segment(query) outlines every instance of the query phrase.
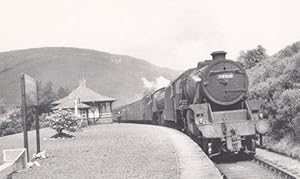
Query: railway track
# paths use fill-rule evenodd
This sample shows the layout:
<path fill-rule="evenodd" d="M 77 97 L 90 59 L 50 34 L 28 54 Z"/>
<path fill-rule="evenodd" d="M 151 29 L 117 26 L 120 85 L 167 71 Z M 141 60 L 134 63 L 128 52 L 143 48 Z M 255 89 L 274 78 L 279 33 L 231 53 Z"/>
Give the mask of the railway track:
<path fill-rule="evenodd" d="M 254 160 L 254 161 L 260 165 L 265 167 L 273 171 L 274 172 L 279 174 L 285 178 L 294 179 L 300 179 L 300 173 L 295 172 L 289 169 L 284 167 L 284 166 L 279 165 L 269 160 L 263 158 L 259 156 L 256 156 Z"/>
<path fill-rule="evenodd" d="M 263 179 L 261 178 L 268 179 L 279 179 L 284 178 L 269 170 L 259 165 L 253 161 L 237 161 L 239 162 L 229 163 L 222 163 L 216 164 L 217 167 L 223 175 L 225 179 Z"/>
<path fill-rule="evenodd" d="M 257 157 L 250 161 L 236 161 L 217 163 L 216 164 L 217 167 L 223 175 L 225 179 L 279 179 L 283 178 L 288 179 L 295 179 L 300 178 L 300 175 L 289 170 L 285 168 L 280 167 L 273 163 L 261 158 Z"/>
<path fill-rule="evenodd" d="M 227 158 L 217 158 L 213 159 L 213 161 L 225 179 L 283 179 L 281 178 L 290 179 L 300 179 L 300 173 L 297 173 L 273 162 L 261 156 L 257 155 L 251 160 L 249 160 L 249 156 L 245 155 L 239 157 L 234 158 L 230 157 L 226 159 Z M 190 136 L 198 145 L 200 148 L 200 144 L 196 137 Z"/>

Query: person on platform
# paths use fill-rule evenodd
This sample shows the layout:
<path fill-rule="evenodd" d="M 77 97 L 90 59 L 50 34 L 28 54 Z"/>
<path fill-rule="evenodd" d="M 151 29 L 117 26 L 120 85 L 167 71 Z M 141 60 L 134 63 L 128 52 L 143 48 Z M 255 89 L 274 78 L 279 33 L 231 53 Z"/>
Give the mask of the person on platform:
<path fill-rule="evenodd" d="M 118 123 L 120 124 L 121 119 L 121 115 L 120 111 L 118 111 L 116 116 L 117 116 Z"/>

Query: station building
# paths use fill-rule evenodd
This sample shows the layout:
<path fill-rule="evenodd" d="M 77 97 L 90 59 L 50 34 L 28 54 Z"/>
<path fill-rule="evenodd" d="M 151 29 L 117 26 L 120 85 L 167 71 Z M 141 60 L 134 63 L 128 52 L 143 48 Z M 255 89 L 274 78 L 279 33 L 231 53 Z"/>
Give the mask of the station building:
<path fill-rule="evenodd" d="M 52 110 L 60 110 L 69 109 L 73 111 L 74 111 L 75 115 L 85 120 L 90 124 L 97 123 L 111 123 L 112 121 L 112 103 L 117 100 L 116 99 L 109 97 L 101 95 L 90 89 L 86 86 L 86 80 L 81 80 L 79 86 L 75 89 L 67 96 L 63 98 L 56 101 L 52 102 L 53 107 Z"/>

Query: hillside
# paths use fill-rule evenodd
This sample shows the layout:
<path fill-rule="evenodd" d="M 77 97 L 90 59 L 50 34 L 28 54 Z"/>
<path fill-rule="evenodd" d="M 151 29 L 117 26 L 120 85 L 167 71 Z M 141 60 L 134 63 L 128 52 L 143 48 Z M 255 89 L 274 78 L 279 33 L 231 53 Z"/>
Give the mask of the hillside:
<path fill-rule="evenodd" d="M 294 85 L 300 82 L 300 41 L 287 46 L 275 54 L 270 56 L 266 54 L 264 49 L 261 45 L 254 49 L 248 50 L 238 58 L 249 64 L 248 66 L 247 73 L 249 77 L 250 84 L 249 89 L 249 99 L 258 99 L 262 104 L 260 111 L 271 126 L 271 128 L 263 138 L 263 145 L 269 150 L 300 160 L 300 89 L 298 85 Z"/>
<path fill-rule="evenodd" d="M 284 137 L 288 134 L 297 132 L 300 126 L 296 121 L 299 121 L 300 107 L 300 89 L 295 87 L 295 83 L 299 83 L 300 75 L 300 70 L 299 66 L 300 60 L 300 41 L 284 48 L 274 55 L 268 57 L 255 64 L 256 65 L 247 70 L 250 82 L 249 92 L 250 94 L 250 98 L 261 99 L 263 106 L 263 112 L 268 119 L 272 122 L 272 134 L 276 139 L 280 139 Z"/>
<path fill-rule="evenodd" d="M 48 47 L 42 48 L 21 50 L 5 52 L 0 53 L 0 98 L 5 98 L 9 104 L 20 104 L 20 74 L 25 73 L 45 82 L 50 81 L 57 87 L 63 87 L 73 89 L 77 87 L 79 78 L 85 77 L 87 81 L 87 86 L 100 94 L 113 97 L 119 99 L 115 105 L 121 104 L 142 94 L 144 90 L 143 78 L 153 82 L 160 76 L 170 80 L 174 79 L 179 73 L 178 71 L 159 67 L 149 63 L 143 60 L 128 56 L 122 55 L 117 55 L 98 51 L 74 48 L 56 47 Z"/>

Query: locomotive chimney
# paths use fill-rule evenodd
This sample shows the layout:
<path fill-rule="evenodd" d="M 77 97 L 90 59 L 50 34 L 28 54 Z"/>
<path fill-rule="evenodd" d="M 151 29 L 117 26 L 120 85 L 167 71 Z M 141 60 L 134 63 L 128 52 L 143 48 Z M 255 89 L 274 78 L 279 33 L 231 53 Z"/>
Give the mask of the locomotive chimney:
<path fill-rule="evenodd" d="M 212 52 L 211 55 L 214 61 L 215 60 L 225 60 L 226 58 L 225 59 L 226 53 L 225 51 L 214 51 L 216 52 Z"/>

